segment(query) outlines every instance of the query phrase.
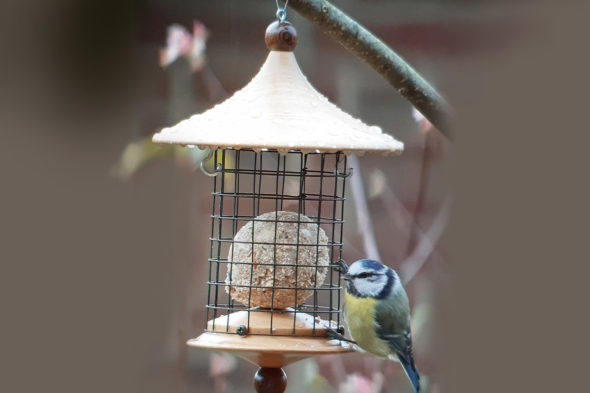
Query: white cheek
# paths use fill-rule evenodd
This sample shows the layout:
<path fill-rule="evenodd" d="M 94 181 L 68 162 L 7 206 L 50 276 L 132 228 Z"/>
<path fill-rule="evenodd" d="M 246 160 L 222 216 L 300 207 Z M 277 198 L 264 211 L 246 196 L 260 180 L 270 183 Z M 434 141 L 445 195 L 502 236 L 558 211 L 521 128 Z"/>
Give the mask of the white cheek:
<path fill-rule="evenodd" d="M 384 286 L 384 282 L 380 282 L 383 280 L 372 281 L 366 280 L 355 280 L 354 284 L 357 291 L 361 294 L 365 296 L 373 297 L 379 294 Z"/>

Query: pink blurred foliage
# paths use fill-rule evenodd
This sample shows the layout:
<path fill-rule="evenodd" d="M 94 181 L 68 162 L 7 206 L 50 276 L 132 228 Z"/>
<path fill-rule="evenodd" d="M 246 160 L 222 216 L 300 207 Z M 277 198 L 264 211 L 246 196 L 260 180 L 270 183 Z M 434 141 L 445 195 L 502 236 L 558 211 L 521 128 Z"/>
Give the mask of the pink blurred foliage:
<path fill-rule="evenodd" d="M 183 26 L 179 24 L 172 24 L 167 29 L 167 43 L 165 48 L 160 49 L 160 66 L 167 67 L 179 58 L 185 57 L 189 60 L 192 71 L 198 71 L 202 70 L 205 64 L 206 60 L 205 52 L 206 48 L 206 40 L 210 36 L 204 24 L 194 19 L 193 24 L 193 30 L 192 34 Z"/>
<path fill-rule="evenodd" d="M 237 361 L 235 357 L 226 353 L 210 353 L 210 368 L 209 373 L 212 378 L 214 378 L 215 384 L 215 389 L 216 393 L 223 393 L 228 391 L 227 375 L 229 374 L 237 368 Z"/>
<path fill-rule="evenodd" d="M 346 368 L 344 363 L 342 359 L 339 355 L 327 355 L 325 356 L 319 356 L 314 359 L 318 366 L 318 373 L 324 378 L 333 386 L 338 386 L 339 382 L 344 380 L 346 377 Z"/>
<path fill-rule="evenodd" d="M 224 353 L 211 353 L 210 358 L 210 376 L 215 377 L 221 375 L 228 374 L 236 368 L 237 362 L 235 357 L 231 355 Z"/>
<path fill-rule="evenodd" d="M 358 373 L 354 373 L 347 376 L 345 381 L 340 384 L 338 392 L 341 393 L 378 393 L 382 391 L 384 383 L 384 375 L 380 372 L 374 372 L 370 379 Z"/>

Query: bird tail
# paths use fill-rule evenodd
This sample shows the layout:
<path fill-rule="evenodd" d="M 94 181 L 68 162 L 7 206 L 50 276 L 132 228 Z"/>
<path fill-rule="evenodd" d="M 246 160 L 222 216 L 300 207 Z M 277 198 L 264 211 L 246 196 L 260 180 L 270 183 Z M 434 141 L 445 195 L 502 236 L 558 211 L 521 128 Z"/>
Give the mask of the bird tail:
<path fill-rule="evenodd" d="M 414 390 L 416 393 L 420 393 L 420 377 L 412 359 L 406 360 L 405 358 L 399 357 L 399 360 L 404 370 L 411 382 Z"/>

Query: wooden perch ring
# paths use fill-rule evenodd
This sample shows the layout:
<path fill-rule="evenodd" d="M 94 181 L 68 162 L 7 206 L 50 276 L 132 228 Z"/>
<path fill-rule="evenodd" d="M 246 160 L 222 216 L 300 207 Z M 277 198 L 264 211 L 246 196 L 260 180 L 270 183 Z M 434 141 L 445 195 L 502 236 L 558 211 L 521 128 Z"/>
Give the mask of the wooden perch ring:
<path fill-rule="evenodd" d="M 290 52 L 294 50 L 297 44 L 297 34 L 296 30 L 290 22 L 286 21 L 283 22 L 275 21 L 267 27 L 265 35 L 265 42 L 268 49 L 272 51 L 277 51 Z"/>

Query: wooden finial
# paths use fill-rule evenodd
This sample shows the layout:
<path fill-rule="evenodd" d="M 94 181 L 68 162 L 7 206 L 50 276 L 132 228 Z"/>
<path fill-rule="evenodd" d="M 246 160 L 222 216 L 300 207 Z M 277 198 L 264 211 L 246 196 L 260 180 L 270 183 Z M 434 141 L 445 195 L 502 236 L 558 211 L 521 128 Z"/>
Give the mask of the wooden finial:
<path fill-rule="evenodd" d="M 287 384 L 287 376 L 282 368 L 276 368 L 260 367 L 256 373 L 254 379 L 254 385 L 257 393 L 282 393 L 285 391 Z"/>
<path fill-rule="evenodd" d="M 265 42 L 268 49 L 274 51 L 279 51 L 290 52 L 294 50 L 297 44 L 297 34 L 296 30 L 290 22 L 286 21 L 281 22 L 275 21 L 267 27 L 265 35 Z"/>

